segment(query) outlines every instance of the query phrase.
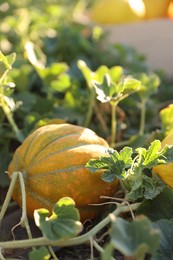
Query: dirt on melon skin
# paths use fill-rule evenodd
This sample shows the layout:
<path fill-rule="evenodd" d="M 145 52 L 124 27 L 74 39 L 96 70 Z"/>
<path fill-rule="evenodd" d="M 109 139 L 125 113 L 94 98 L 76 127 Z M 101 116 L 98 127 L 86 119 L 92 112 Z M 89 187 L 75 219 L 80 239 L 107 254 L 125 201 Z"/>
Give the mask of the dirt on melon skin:
<path fill-rule="evenodd" d="M 102 180 L 101 177 L 102 172 L 100 171 L 93 173 L 84 166 L 91 158 L 98 158 L 105 154 L 108 145 L 106 141 L 98 136 L 90 129 L 69 124 L 53 124 L 41 127 L 30 134 L 16 151 L 8 168 L 9 177 L 11 178 L 13 172 L 18 171 L 22 172 L 25 179 L 26 193 L 26 198 L 28 215 L 32 217 L 35 209 L 42 208 L 46 208 L 51 211 L 54 204 L 61 198 L 67 196 L 73 198 L 80 212 L 81 220 L 84 221 L 89 218 L 92 219 L 99 213 L 99 206 L 91 206 L 90 204 L 102 203 L 100 196 L 112 196 L 116 193 L 118 182 L 117 180 L 111 183 L 107 183 Z M 21 205 L 21 197 L 20 186 L 17 182 L 13 196 L 13 199 Z"/>

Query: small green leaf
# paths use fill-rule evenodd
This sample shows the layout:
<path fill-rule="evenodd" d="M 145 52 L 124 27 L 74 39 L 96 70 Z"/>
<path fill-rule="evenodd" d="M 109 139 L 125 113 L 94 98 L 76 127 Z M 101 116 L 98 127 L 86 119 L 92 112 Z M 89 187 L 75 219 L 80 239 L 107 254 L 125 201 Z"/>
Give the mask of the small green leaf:
<path fill-rule="evenodd" d="M 147 175 L 143 174 L 131 174 L 133 175 L 129 175 L 127 179 L 123 182 L 127 182 L 130 187 L 129 191 L 126 196 L 129 199 L 127 200 L 133 201 L 144 198 L 147 199 L 151 200 L 159 194 L 160 194 L 163 189 L 165 185 L 164 184 L 157 175 L 153 175 L 152 177 L 148 177 Z"/>
<path fill-rule="evenodd" d="M 86 164 L 85 166 L 93 172 L 95 172 L 101 169 L 105 169 L 109 167 L 106 166 L 106 163 L 101 160 L 103 159 L 90 159 Z"/>
<path fill-rule="evenodd" d="M 144 149 L 142 154 L 144 158 L 143 163 L 143 165 L 147 167 L 151 167 L 155 165 L 155 162 L 157 162 L 157 160 L 160 156 L 160 153 L 159 152 L 161 148 L 161 142 L 158 140 L 156 140 L 152 142 L 150 146 L 146 152 L 144 152 Z"/>
<path fill-rule="evenodd" d="M 138 92 L 139 97 L 140 95 L 141 100 L 144 99 L 148 99 L 152 94 L 156 92 L 160 84 L 160 80 L 158 76 L 157 75 L 153 73 L 151 74 L 141 73 L 140 75 L 139 73 L 138 79 L 139 79 L 141 83 L 141 87 L 139 91 Z"/>
<path fill-rule="evenodd" d="M 90 86 L 92 79 L 93 81 L 94 76 L 94 72 L 91 70 L 90 69 L 87 65 L 83 60 L 79 60 L 77 64 L 79 69 L 80 69 L 84 77 L 87 82 L 88 85 Z"/>
<path fill-rule="evenodd" d="M 2 62 L 5 66 L 7 70 L 10 70 L 12 68 L 12 64 L 13 64 L 16 58 L 16 54 L 14 53 L 12 53 L 6 56 L 4 55 L 3 54 L 0 50 L 0 64 Z"/>
<path fill-rule="evenodd" d="M 111 68 L 110 69 L 110 75 L 113 82 L 116 83 L 120 81 L 123 76 L 123 67 L 119 66 L 115 66 Z"/>
<path fill-rule="evenodd" d="M 173 147 L 171 146 L 165 146 L 161 151 L 161 142 L 158 140 L 154 140 L 151 144 L 147 151 L 145 148 L 137 148 L 136 150 L 140 157 L 141 156 L 142 156 L 142 160 L 141 162 L 143 166 L 144 167 L 151 168 L 156 165 L 159 164 L 165 164 L 173 161 Z"/>
<path fill-rule="evenodd" d="M 101 84 L 94 80 L 93 79 L 93 84 L 95 88 L 97 96 L 97 99 L 103 103 L 108 102 L 111 100 L 111 90 L 110 92 L 111 88 L 111 79 L 109 75 L 110 74 L 105 74 L 104 79 L 103 77 L 103 82 Z"/>
<path fill-rule="evenodd" d="M 98 78 L 102 79 L 100 78 L 102 77 L 97 77 L 98 71 L 99 70 L 97 70 L 95 78 L 93 76 L 93 81 L 92 81 L 96 91 L 97 97 L 97 99 L 103 103 L 105 102 L 109 102 L 112 104 L 117 104 L 122 100 L 134 92 L 139 90 L 141 84 L 139 80 L 129 77 L 124 78 L 123 72 L 123 68 L 119 66 L 115 66 L 109 69 L 106 66 L 107 72 L 105 69 L 105 74 L 101 76 L 103 76 L 103 77 L 102 81 L 98 81 Z"/>
<path fill-rule="evenodd" d="M 42 246 L 43 247 L 41 247 L 37 249 L 35 249 L 30 252 L 29 253 L 29 260 L 48 260 L 52 257 L 51 256 L 47 248 Z"/>
<path fill-rule="evenodd" d="M 46 209 L 41 209 L 35 210 L 34 215 L 35 220 L 36 224 L 41 230 L 44 236 L 51 240 L 65 239 L 76 236 L 82 229 L 82 225 L 79 221 L 80 216 L 79 215 L 78 209 L 75 208 L 75 204 L 73 200 L 70 197 L 66 197 L 61 199 L 54 205 L 52 212 L 52 216 L 48 217 L 49 213 Z"/>
<path fill-rule="evenodd" d="M 105 260 L 110 260 L 114 258 L 112 258 L 112 254 L 114 250 L 114 247 L 113 246 L 110 242 L 107 246 L 106 244 L 106 247 L 105 247 L 103 252 L 101 256 L 102 258 L 100 259 Z"/>
<path fill-rule="evenodd" d="M 91 159 L 85 166 L 94 172 L 95 172 L 100 169 L 104 169 L 107 170 L 103 173 L 102 178 L 105 182 L 110 182 L 114 180 L 116 178 L 123 179 L 126 174 L 126 169 L 128 169 L 133 161 L 131 157 L 133 152 L 131 147 L 125 147 L 118 153 L 116 150 L 110 149 L 107 150 L 108 155 L 102 157 L 98 159 Z"/>
<path fill-rule="evenodd" d="M 124 89 L 124 95 L 129 95 L 137 91 L 139 91 L 141 84 L 139 80 L 133 78 L 127 77 L 126 79 L 125 77 L 124 83 L 124 87 L 123 85 Z"/>
<path fill-rule="evenodd" d="M 160 239 L 160 234 L 159 230 L 153 227 L 152 226 L 151 222 L 144 216 L 140 216 L 131 222 L 129 222 L 121 218 L 116 218 L 112 217 L 111 238 L 111 243 L 113 244 L 114 248 L 118 250 L 123 254 L 126 256 L 134 256 L 138 258 L 136 259 L 143 259 L 147 253 L 153 254 L 157 249 L 159 245 Z"/>

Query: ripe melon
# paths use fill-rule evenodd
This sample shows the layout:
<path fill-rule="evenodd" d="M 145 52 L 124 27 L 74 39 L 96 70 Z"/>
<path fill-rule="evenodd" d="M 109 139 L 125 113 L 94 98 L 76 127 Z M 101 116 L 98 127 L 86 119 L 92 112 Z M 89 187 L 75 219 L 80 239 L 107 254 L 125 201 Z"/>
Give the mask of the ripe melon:
<path fill-rule="evenodd" d="M 66 124 L 52 124 L 41 127 L 37 129 L 28 136 L 22 144 L 16 151 L 8 168 L 8 174 L 11 179 L 13 172 L 17 171 L 22 172 L 25 181 L 27 210 L 28 215 L 32 217 L 35 209 L 44 208 L 51 210 L 54 204 L 62 197 L 71 197 L 75 202 L 80 212 L 82 222 L 83 220 L 94 218 L 98 213 L 100 207 L 91 205 L 89 204 L 96 204 L 104 201 L 99 197 L 102 195 L 111 196 L 115 194 L 118 184 L 117 180 L 111 183 L 104 182 L 101 178 L 102 171 L 100 171 L 93 173 L 84 166 L 91 158 L 97 158 L 105 154 L 106 148 L 108 148 L 108 144 L 105 140 L 98 136 L 91 129 L 64 123 Z M 21 205 L 21 194 L 19 182 L 17 183 L 13 195 L 13 199 Z"/>
<path fill-rule="evenodd" d="M 163 181 L 164 182 L 169 186 L 172 188 L 173 188 L 173 163 L 171 162 L 172 163 L 165 164 L 161 164 L 153 167 L 153 169 L 152 169 L 154 173 L 158 174 L 158 175 Z M 173 133 L 171 133 L 167 135 L 163 140 L 161 144 L 161 148 L 163 149 L 166 145 L 173 145 Z"/>

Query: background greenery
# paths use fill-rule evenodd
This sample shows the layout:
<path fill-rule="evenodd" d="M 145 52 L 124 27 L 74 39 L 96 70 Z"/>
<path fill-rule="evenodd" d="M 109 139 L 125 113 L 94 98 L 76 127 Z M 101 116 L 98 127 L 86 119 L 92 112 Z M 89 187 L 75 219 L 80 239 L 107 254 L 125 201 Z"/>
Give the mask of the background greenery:
<path fill-rule="evenodd" d="M 139 72 L 149 72 L 143 55 L 138 53 L 131 47 L 118 44 L 109 44 L 105 35 L 99 27 L 92 27 L 79 19 L 81 13 L 91 6 L 92 1 L 72 1 L 38 0 L 37 2 L 29 0 L 17 1 L 9 0 L 8 2 L 2 1 L 0 5 L 1 30 L 0 33 L 1 45 L 0 47 L 3 54 L 7 55 L 13 52 L 16 52 L 16 59 L 13 65 L 13 69 L 8 73 L 8 82 L 13 82 L 16 86 L 8 84 L 2 92 L 4 96 L 7 96 L 11 112 L 18 127 L 25 136 L 36 127 L 45 123 L 47 119 L 57 119 L 72 123 L 86 126 L 91 128 L 110 142 L 110 135 L 111 113 L 110 104 L 97 101 L 90 119 L 86 124 L 87 112 L 90 106 L 91 92 L 88 86 L 87 82 L 77 64 L 79 60 L 83 60 L 91 70 L 95 71 L 99 66 L 104 65 L 110 68 L 118 65 L 122 66 L 126 75 L 132 75 L 137 76 Z M 128 139 L 138 134 L 141 103 L 139 96 L 135 94 L 122 101 L 120 105 L 117 109 L 117 116 L 118 128 L 117 141 L 120 142 Z M 172 81 L 168 80 L 164 72 L 158 71 L 161 83 L 158 90 L 147 99 L 147 104 L 145 132 L 150 134 L 157 129 L 161 129 L 159 111 L 170 103 Z M 20 142 L 13 131 L 2 109 L 0 109 L 0 166 L 1 186 L 6 185 L 6 179 L 4 173 L 7 170 L 8 164 L 14 151 Z M 139 145 L 146 142 L 146 138 L 140 138 L 135 145 Z"/>

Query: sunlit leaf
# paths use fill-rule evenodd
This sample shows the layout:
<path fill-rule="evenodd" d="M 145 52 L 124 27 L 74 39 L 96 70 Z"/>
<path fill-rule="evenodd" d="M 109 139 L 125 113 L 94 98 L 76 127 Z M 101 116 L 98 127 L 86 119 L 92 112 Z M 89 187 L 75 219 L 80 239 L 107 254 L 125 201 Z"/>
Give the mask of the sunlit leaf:
<path fill-rule="evenodd" d="M 141 73 L 138 78 L 141 82 L 141 87 L 139 91 L 138 90 L 138 95 L 139 95 L 141 99 L 148 99 L 151 95 L 157 91 L 160 84 L 160 80 L 158 76 L 157 75 L 153 73 L 151 74 Z"/>
<path fill-rule="evenodd" d="M 68 238 L 76 236 L 82 229 L 82 225 L 79 221 L 80 218 L 78 209 L 75 207 L 75 203 L 74 202 L 71 198 L 66 197 L 61 199 L 54 205 L 52 212 L 52 214 L 49 218 L 49 211 L 45 209 L 41 209 L 35 210 L 34 215 L 35 220 L 36 224 L 41 230 L 44 236 L 51 240 L 56 240 Z"/>
<path fill-rule="evenodd" d="M 7 70 L 8 68 L 8 70 L 12 68 L 12 64 L 13 64 L 16 58 L 16 53 L 12 53 L 6 56 L 4 55 L 3 54 L 0 50 L 0 65 L 2 62 L 5 66 Z"/>
<path fill-rule="evenodd" d="M 142 155 L 142 161 L 141 161 L 144 167 L 150 168 L 158 164 L 165 164 L 171 162 L 173 159 L 173 147 L 168 145 L 161 149 L 161 142 L 158 140 L 154 140 L 151 144 L 147 151 L 145 148 L 137 148 L 136 150 L 141 157 Z"/>
<path fill-rule="evenodd" d="M 110 69 L 110 76 L 113 82 L 115 83 L 119 82 L 123 75 L 123 67 L 119 66 L 115 66 L 111 68 Z"/>

